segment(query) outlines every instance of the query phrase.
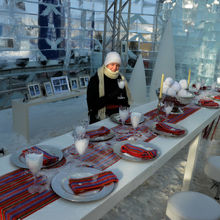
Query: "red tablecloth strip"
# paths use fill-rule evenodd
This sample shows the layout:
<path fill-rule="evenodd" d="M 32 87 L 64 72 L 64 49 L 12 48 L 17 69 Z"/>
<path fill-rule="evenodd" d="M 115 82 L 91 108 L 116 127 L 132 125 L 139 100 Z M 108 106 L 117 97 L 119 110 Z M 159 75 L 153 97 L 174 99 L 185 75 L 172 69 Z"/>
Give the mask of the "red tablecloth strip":
<path fill-rule="evenodd" d="M 11 220 L 22 219 L 28 216 L 42 208 L 47 205 L 60 198 L 51 190 L 46 190 L 41 193 L 30 194 L 28 191 L 28 187 L 33 183 L 33 178 L 29 171 L 24 169 L 18 169 L 14 171 L 4 175 L 0 177 L 0 220 Z M 103 170 L 110 166 L 119 160 L 121 158 L 117 155 L 116 155 L 110 147 L 104 149 L 98 146 L 90 145 L 86 153 L 83 157 L 83 161 L 93 162 L 91 163 L 94 164 L 94 167 L 100 170 Z M 65 158 L 53 167 L 53 168 L 62 166 L 66 162 Z M 75 156 L 78 156 L 77 152 Z"/>
<path fill-rule="evenodd" d="M 168 119 L 167 122 L 172 123 L 177 123 L 182 120 L 186 118 L 192 114 L 200 109 L 200 107 L 198 107 L 192 106 L 194 107 L 187 106 L 189 107 L 185 107 L 181 108 L 183 112 L 182 114 L 172 114 L 172 113 L 168 115 Z M 144 115 L 151 118 L 151 119 L 155 119 L 153 118 L 157 117 L 157 109 L 155 109 L 145 114 Z M 164 112 L 160 112 L 161 115 L 164 115 Z"/>
<path fill-rule="evenodd" d="M 137 131 L 136 135 L 140 137 L 142 132 L 144 136 L 145 134 L 149 137 L 148 138 L 144 140 L 147 142 L 151 140 L 157 136 L 158 135 L 154 135 L 156 134 L 150 132 L 148 127 L 143 123 L 144 124 L 140 124 L 136 130 L 137 130 Z M 134 132 L 133 128 L 131 127 L 133 126 L 128 127 L 128 133 L 124 134 L 120 134 L 120 131 L 121 125 L 119 125 L 113 128 L 113 129 L 117 134 L 118 132 L 117 138 L 116 136 L 116 141 L 124 141 L 128 139 L 129 137 L 133 136 Z"/>
<path fill-rule="evenodd" d="M 101 146 L 98 144 L 91 144 L 81 158 L 81 160 L 87 162 L 91 162 L 93 167 L 100 170 L 104 170 L 118 161 L 121 158 L 116 154 L 115 154 L 110 146 L 109 147 L 105 147 Z M 77 157 L 79 156 L 74 147 L 73 149 L 74 150 L 70 153 Z"/>
<path fill-rule="evenodd" d="M 22 219 L 28 216 L 43 207 L 60 198 L 51 190 L 46 190 L 41 193 L 30 194 L 28 191 L 28 187 L 33 184 L 33 180 L 32 176 L 29 171 L 22 169 L 18 169 L 14 171 L 0 177 L 0 219 L 5 220 L 11 220 Z"/>

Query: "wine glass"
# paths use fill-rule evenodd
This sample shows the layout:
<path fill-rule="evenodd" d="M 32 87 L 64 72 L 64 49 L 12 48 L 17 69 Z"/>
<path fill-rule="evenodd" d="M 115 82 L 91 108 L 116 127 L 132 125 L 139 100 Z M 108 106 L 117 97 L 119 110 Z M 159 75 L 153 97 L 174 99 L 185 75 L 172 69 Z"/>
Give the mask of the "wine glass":
<path fill-rule="evenodd" d="M 28 189 L 28 191 L 32 194 L 38 192 L 42 192 L 43 187 L 39 184 L 37 182 L 37 175 L 41 168 L 43 164 L 43 152 L 30 152 L 25 154 L 25 159 L 27 167 L 29 168 L 33 175 L 34 179 L 34 183 Z"/>
<path fill-rule="evenodd" d="M 127 133 L 127 130 L 125 128 L 125 121 L 128 119 L 130 110 L 129 109 L 129 108 L 124 106 L 120 106 L 119 109 L 119 114 L 122 125 L 120 131 L 120 133 Z"/>
<path fill-rule="evenodd" d="M 89 139 L 90 139 L 88 135 L 86 135 L 82 138 L 79 138 L 75 137 L 75 144 L 74 142 L 76 150 L 78 153 L 80 157 L 80 161 L 82 161 L 82 156 L 86 151 L 87 147 L 88 149 Z"/>
<path fill-rule="evenodd" d="M 131 123 L 134 130 L 133 139 L 136 140 L 136 136 L 137 130 L 136 130 L 140 122 L 142 114 L 138 112 L 132 112 L 131 115 Z"/>
<path fill-rule="evenodd" d="M 78 126 L 76 126 L 74 132 L 73 130 L 72 136 L 78 138 L 83 138 L 85 136 L 86 132 L 86 128 L 84 126 L 80 125 Z"/>
<path fill-rule="evenodd" d="M 118 85 L 121 90 L 124 89 L 125 85 L 125 81 L 123 79 L 119 79 L 117 80 L 118 84 Z M 122 96 L 122 92 L 118 98 L 119 99 L 123 99 L 126 98 Z"/>
<path fill-rule="evenodd" d="M 198 82 L 197 81 L 196 86 L 197 91 L 199 91 L 201 86 L 201 84 L 202 83 Z"/>
<path fill-rule="evenodd" d="M 166 119 L 168 119 L 168 117 L 172 110 L 174 106 L 174 103 L 170 102 L 165 102 L 164 104 L 164 108 L 166 115 Z"/>

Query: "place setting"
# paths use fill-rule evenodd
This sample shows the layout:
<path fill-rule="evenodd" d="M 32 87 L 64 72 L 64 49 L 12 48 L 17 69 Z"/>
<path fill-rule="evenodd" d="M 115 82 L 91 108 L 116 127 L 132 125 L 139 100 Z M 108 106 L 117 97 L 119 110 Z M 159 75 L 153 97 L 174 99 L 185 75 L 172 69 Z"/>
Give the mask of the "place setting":
<path fill-rule="evenodd" d="M 74 202 L 88 202 L 98 200 L 103 198 L 110 194 L 115 188 L 117 184 L 118 180 L 117 176 L 111 171 L 101 171 L 97 169 L 88 167 L 78 167 L 73 169 L 68 172 L 60 172 L 52 179 L 51 186 L 55 193 L 61 197 L 67 200 Z"/>
<path fill-rule="evenodd" d="M 128 141 L 118 142 L 113 146 L 113 148 L 114 152 L 119 155 L 122 159 L 134 162 L 145 162 L 154 160 L 160 156 L 160 150 L 158 147 L 151 143 L 140 141 L 132 141 L 126 140 Z"/>
<path fill-rule="evenodd" d="M 26 155 L 37 153 L 42 153 L 43 155 L 43 159 L 42 168 L 47 168 L 51 167 L 55 165 L 63 159 L 63 152 L 59 149 L 55 147 L 48 145 L 35 145 L 25 149 L 24 149 L 17 151 L 11 155 L 10 160 L 12 164 L 18 167 L 23 168 L 28 168 L 26 161 Z"/>
<path fill-rule="evenodd" d="M 219 108 L 219 104 L 211 99 L 209 98 L 202 98 L 198 100 L 196 104 L 201 107 L 204 107 L 210 109 L 217 109 Z"/>

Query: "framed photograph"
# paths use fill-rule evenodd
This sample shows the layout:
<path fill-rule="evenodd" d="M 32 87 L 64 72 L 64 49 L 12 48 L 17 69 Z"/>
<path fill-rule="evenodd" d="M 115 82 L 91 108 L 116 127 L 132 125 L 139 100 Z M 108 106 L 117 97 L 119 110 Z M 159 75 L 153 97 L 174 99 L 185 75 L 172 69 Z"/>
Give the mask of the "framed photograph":
<path fill-rule="evenodd" d="M 68 78 L 67 76 L 61 76 L 59 77 L 51 77 L 51 81 L 54 93 L 54 94 L 58 94 L 66 92 L 70 92 L 70 90 Z"/>
<path fill-rule="evenodd" d="M 39 83 L 30 83 L 32 84 L 28 84 L 28 89 L 30 98 L 34 98 L 39 97 L 42 95 L 40 85 Z"/>
<path fill-rule="evenodd" d="M 86 88 L 88 86 L 89 80 L 89 76 L 81 76 L 83 77 L 79 77 L 79 82 L 80 88 Z"/>
<path fill-rule="evenodd" d="M 52 86 L 50 82 L 44 82 L 44 86 L 45 90 L 47 96 L 53 95 L 53 91 Z"/>
<path fill-rule="evenodd" d="M 70 78 L 70 84 L 71 90 L 75 90 L 79 88 L 78 82 L 78 78 Z"/>

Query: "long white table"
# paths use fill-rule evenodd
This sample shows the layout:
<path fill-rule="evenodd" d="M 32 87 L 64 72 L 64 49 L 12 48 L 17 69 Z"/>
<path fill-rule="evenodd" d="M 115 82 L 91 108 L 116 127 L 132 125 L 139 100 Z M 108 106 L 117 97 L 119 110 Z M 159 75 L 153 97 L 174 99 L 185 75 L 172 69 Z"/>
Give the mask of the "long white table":
<path fill-rule="evenodd" d="M 183 186 L 183 190 L 189 189 L 191 177 L 192 175 L 195 162 L 197 149 L 201 135 L 202 130 L 216 118 L 220 115 L 220 109 L 210 109 L 202 108 L 185 119 L 178 123 L 188 129 L 188 134 L 181 138 L 176 138 L 160 136 L 154 138 L 151 142 L 160 148 L 161 154 L 159 158 L 153 161 L 141 163 L 129 162 L 122 159 L 107 169 L 113 171 L 118 176 L 119 180 L 118 184 L 114 191 L 110 195 L 105 198 L 95 202 L 81 203 L 74 203 L 63 199 L 59 199 L 34 213 L 26 218 L 33 220 L 63 219 L 67 220 L 74 219 L 74 220 L 81 219 L 87 219 L 89 220 L 98 219 L 110 210 L 120 201 L 129 194 L 152 175 L 186 145 L 190 144 L 190 148 L 189 151 L 193 154 L 188 158 Z M 40 144 L 46 144 L 53 145 L 59 148 L 64 148 L 72 144 L 73 140 L 71 134 L 67 132 L 67 134 L 44 141 Z M 16 169 L 9 161 L 10 156 L 6 156 L 0 159 L 0 168 L 1 166 L 0 175 L 2 175 Z M 135 108 L 135 110 L 144 113 L 156 108 L 157 102 L 152 102 Z M 116 125 L 108 119 L 98 122 L 97 125 L 104 125 L 110 128 Z"/>

